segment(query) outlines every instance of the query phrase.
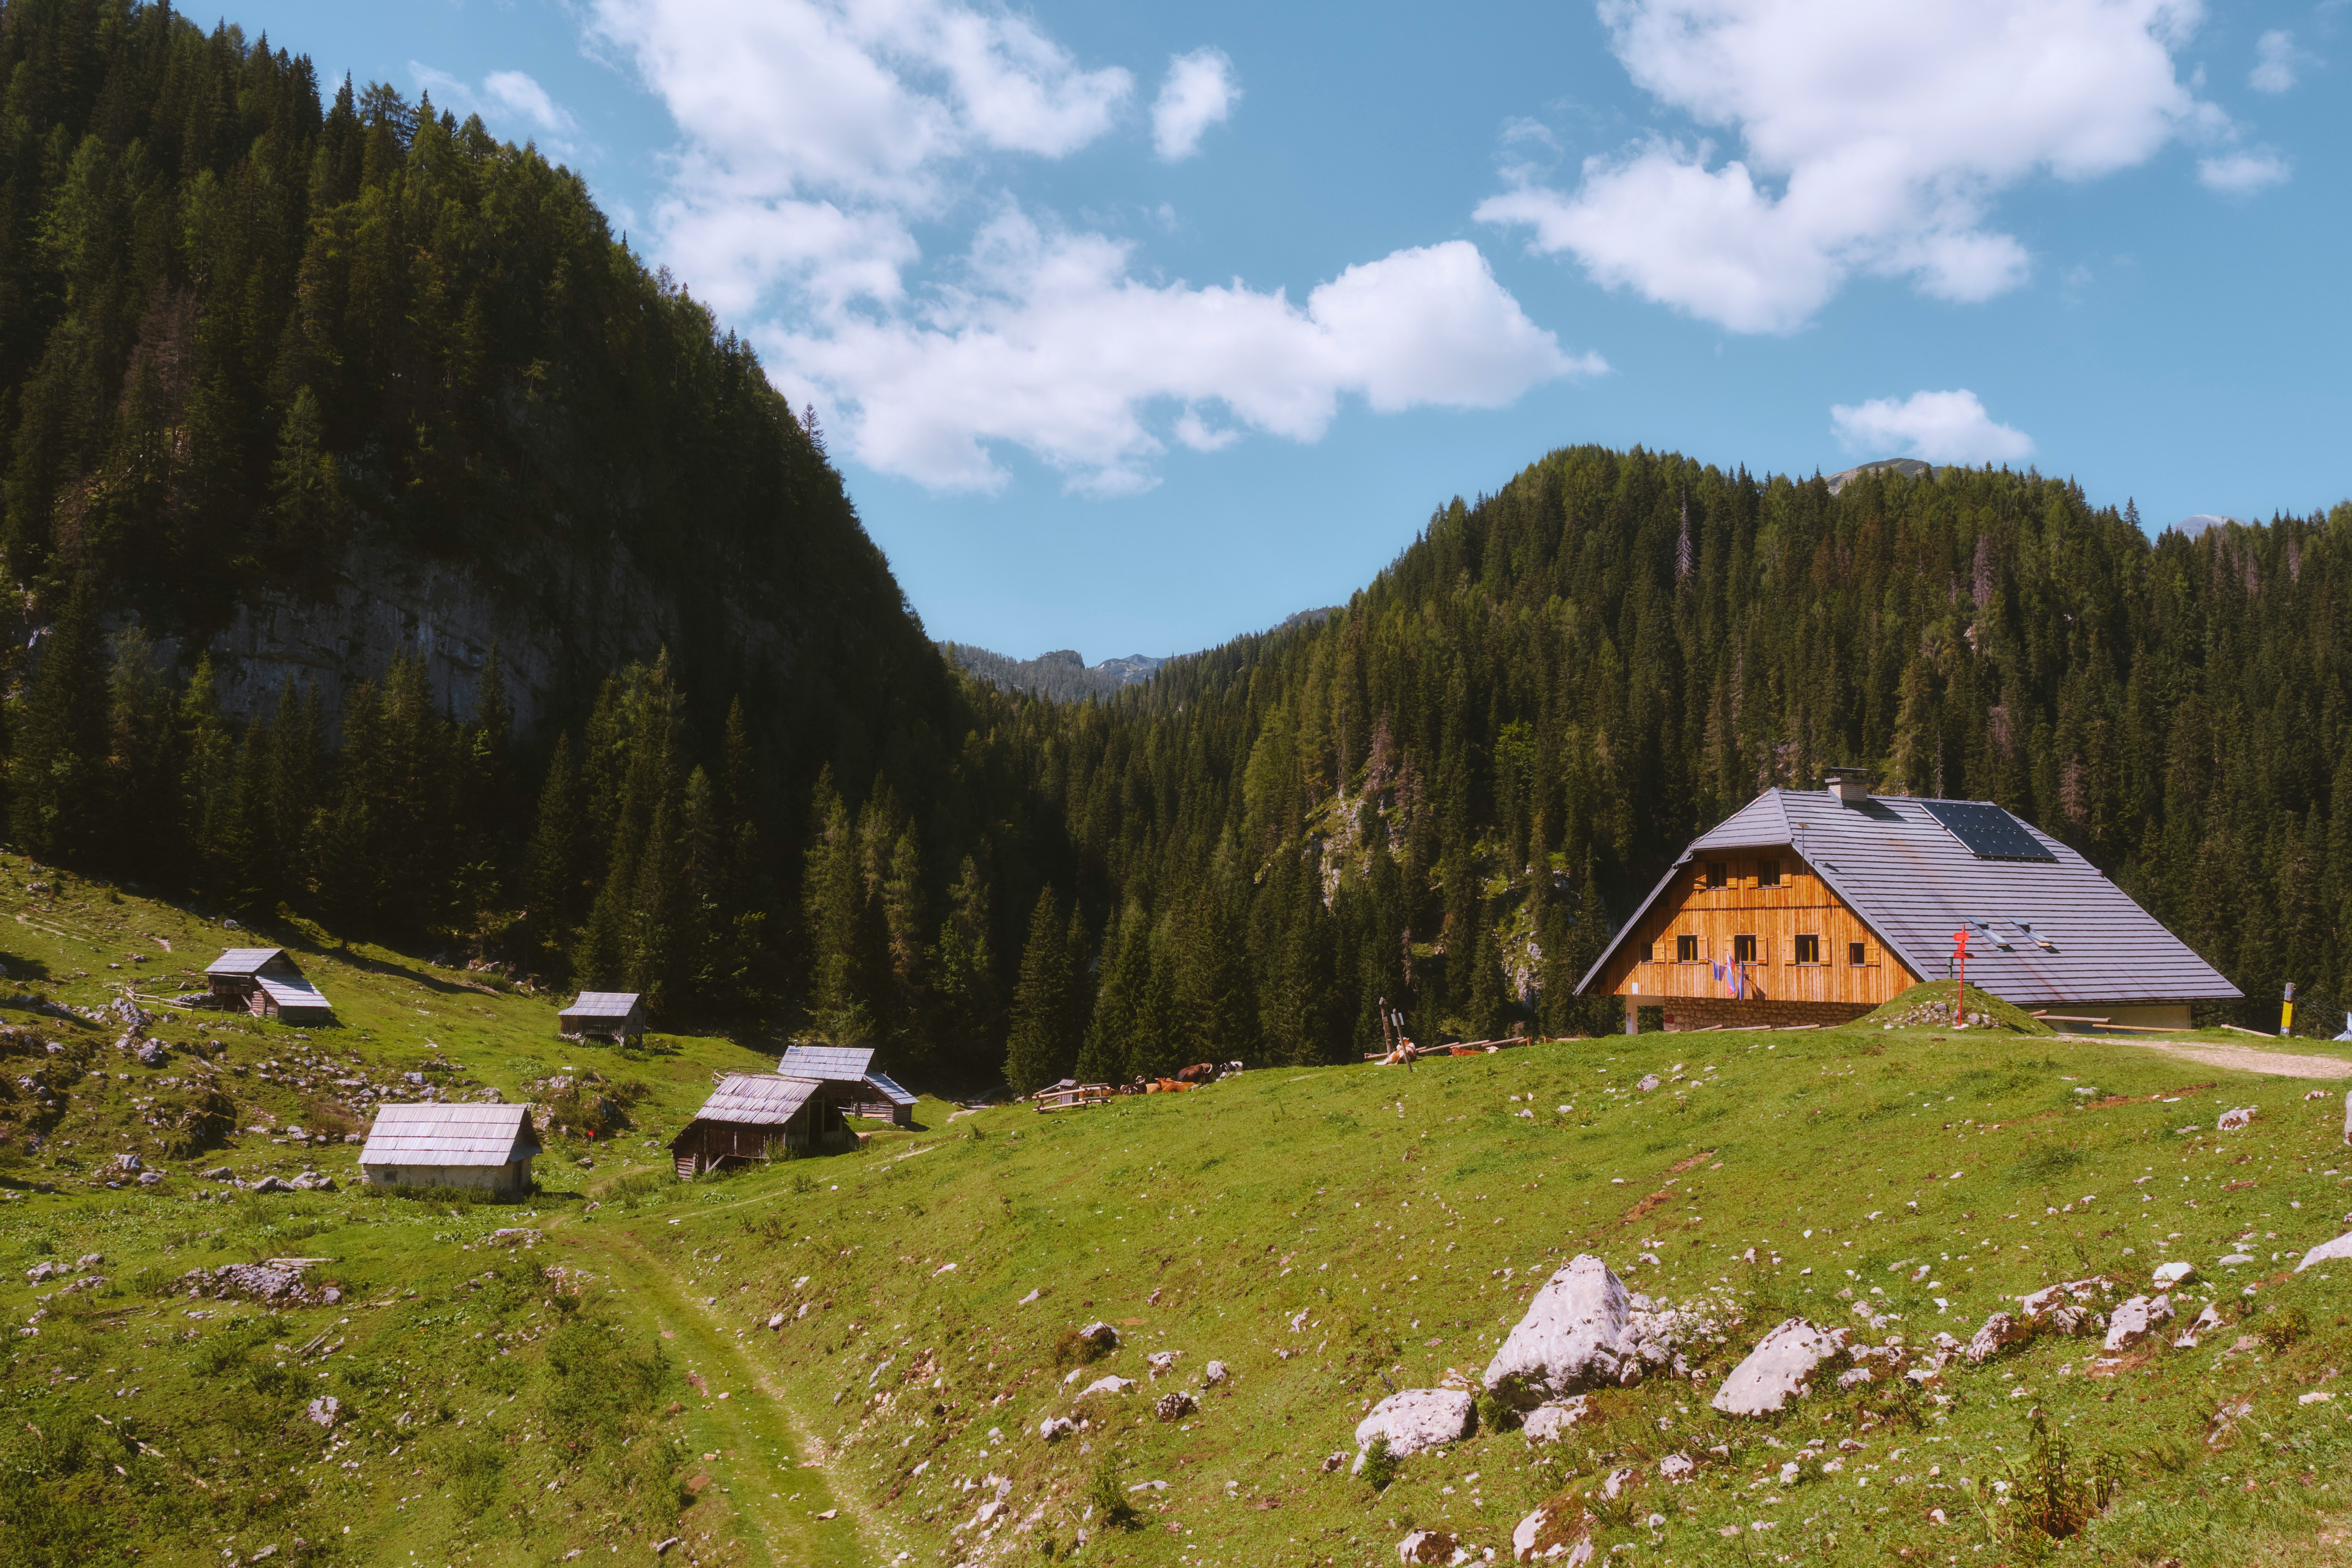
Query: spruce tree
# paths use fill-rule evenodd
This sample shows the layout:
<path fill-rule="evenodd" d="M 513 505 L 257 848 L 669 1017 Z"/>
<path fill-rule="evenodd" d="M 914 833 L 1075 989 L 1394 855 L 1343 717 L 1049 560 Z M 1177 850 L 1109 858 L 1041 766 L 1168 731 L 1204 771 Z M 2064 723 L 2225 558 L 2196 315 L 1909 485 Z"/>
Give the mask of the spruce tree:
<path fill-rule="evenodd" d="M 42 643 L 40 663 L 16 724 L 10 770 L 11 827 L 16 840 L 34 854 L 71 865 L 88 866 L 99 853 L 107 829 L 109 693 L 106 652 L 98 619 L 96 584 L 87 574 L 77 579 Z"/>
<path fill-rule="evenodd" d="M 1076 976 L 1072 973 L 1070 935 L 1059 904 L 1050 885 L 1040 893 L 1030 921 L 1013 998 L 1003 1075 L 1015 1094 L 1025 1095 L 1063 1077 L 1075 1062 L 1076 1043 L 1072 1029 L 1076 1008 Z"/>

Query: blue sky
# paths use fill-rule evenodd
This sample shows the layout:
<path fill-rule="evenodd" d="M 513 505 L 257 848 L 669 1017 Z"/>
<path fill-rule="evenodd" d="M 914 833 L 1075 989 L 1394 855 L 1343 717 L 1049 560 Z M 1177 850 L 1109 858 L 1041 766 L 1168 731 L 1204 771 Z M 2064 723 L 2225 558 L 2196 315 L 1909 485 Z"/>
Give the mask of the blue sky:
<path fill-rule="evenodd" d="M 2159 526 L 2199 515 L 2308 511 L 2352 497 L 2352 293 L 2343 279 L 2352 226 L 2352 3 L 2211 7 L 2165 0 L 1624 0 L 1543 7 L 1047 4 L 1013 11 L 967 0 L 443 0 L 402 7 L 253 1 L 229 18 L 341 74 L 421 90 L 578 168 L 641 255 L 667 267 L 759 348 L 774 381 L 818 408 L 859 509 L 932 633 L 1018 655 L 1184 652 L 1348 596 L 1452 497 L 1492 489 L 1548 449 L 1575 441 L 1675 448 L 1721 465 L 1808 473 L 1887 455 L 2033 464 Z"/>

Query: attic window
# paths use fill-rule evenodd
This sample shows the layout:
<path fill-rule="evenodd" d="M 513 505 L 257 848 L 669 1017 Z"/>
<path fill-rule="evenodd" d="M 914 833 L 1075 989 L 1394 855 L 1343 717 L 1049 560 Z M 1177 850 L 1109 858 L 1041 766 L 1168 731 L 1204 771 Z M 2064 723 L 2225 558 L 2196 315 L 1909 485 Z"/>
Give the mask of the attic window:
<path fill-rule="evenodd" d="M 1727 887 L 1729 869 L 1727 862 L 1707 862 L 1705 868 L 1705 885 L 1708 890 L 1719 890 Z"/>
<path fill-rule="evenodd" d="M 1695 934 L 1685 934 L 1675 937 L 1676 963 L 1696 963 L 1700 961 L 1699 938 Z"/>
<path fill-rule="evenodd" d="M 1869 965 L 1868 947 L 1865 942 L 1849 942 L 1847 945 L 1847 962 L 1850 967 L 1865 967 Z"/>
<path fill-rule="evenodd" d="M 1757 864 L 1757 884 L 1759 889 L 1772 889 L 1781 887 L 1781 864 L 1778 859 L 1759 860 Z"/>

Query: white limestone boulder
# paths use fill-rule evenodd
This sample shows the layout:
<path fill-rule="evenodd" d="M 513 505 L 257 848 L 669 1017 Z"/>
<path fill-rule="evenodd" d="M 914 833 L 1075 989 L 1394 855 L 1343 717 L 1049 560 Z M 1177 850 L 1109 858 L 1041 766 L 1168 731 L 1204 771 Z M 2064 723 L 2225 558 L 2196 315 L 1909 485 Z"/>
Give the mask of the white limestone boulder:
<path fill-rule="evenodd" d="M 1757 1415 L 1776 1413 L 1810 1392 L 1811 1377 L 1819 1365 L 1843 1352 L 1852 1331 L 1843 1328 L 1822 1329 L 1801 1318 L 1790 1318 L 1771 1331 L 1727 1377 L 1711 1402 L 1714 1408 L 1734 1415 Z"/>
<path fill-rule="evenodd" d="M 2300 1272 L 2316 1264 L 2332 1261 L 2352 1261 L 2352 1232 L 2311 1248 L 2297 1266 L 2296 1271 Z"/>
<path fill-rule="evenodd" d="M 2113 1352 L 2129 1348 L 2148 1337 L 2158 1326 L 2171 1320 L 2175 1314 L 2168 1296 L 2159 1295 L 2152 1298 L 2144 1296 L 2135 1297 L 2120 1304 L 2111 1315 L 2104 1347 L 2106 1352 Z"/>
<path fill-rule="evenodd" d="M 1636 1342 L 1628 1342 L 1633 1306 L 1625 1286 L 1601 1258 L 1584 1253 L 1556 1272 L 1538 1291 L 1484 1373 L 1483 1384 L 1512 1407 L 1525 1409 L 1589 1388 L 1636 1381 L 1642 1369 Z"/>
<path fill-rule="evenodd" d="M 1415 1530 L 1399 1543 L 1398 1559 L 1402 1564 L 1444 1564 L 1453 1560 L 1457 1549 L 1456 1538 L 1445 1531 L 1431 1530 Z"/>
<path fill-rule="evenodd" d="M 1386 1437 L 1390 1454 L 1402 1458 L 1427 1448 L 1457 1442 L 1469 1436 L 1475 1426 L 1475 1405 L 1467 1390 L 1440 1389 L 1406 1389 L 1381 1400 L 1358 1426 L 1354 1434 L 1360 1450 L 1367 1450 L 1376 1438 Z"/>
<path fill-rule="evenodd" d="M 1527 1414 L 1522 1422 L 1522 1430 L 1528 1442 L 1555 1442 L 1564 1439 L 1573 1427 L 1590 1415 L 1586 1395 L 1578 1394 L 1562 1401 L 1546 1404 Z"/>

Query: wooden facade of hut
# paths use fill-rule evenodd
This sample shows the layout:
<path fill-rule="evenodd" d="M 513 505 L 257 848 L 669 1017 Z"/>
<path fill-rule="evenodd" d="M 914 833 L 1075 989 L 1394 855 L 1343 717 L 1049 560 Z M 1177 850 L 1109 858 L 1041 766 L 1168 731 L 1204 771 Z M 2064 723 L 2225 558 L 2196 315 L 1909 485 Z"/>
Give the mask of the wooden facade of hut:
<path fill-rule="evenodd" d="M 642 1038 L 645 1029 L 645 1011 L 641 994 L 590 992 L 583 991 L 570 1006 L 559 1013 L 560 1032 L 568 1036 L 605 1037 L 622 1045 Z"/>
<path fill-rule="evenodd" d="M 850 1100 L 837 1086 L 779 1075 L 728 1074 L 690 1121 L 669 1143 L 677 1176 L 686 1180 L 728 1163 L 766 1160 L 843 1146 L 856 1139 L 844 1121 L 844 1110 Z"/>
<path fill-rule="evenodd" d="M 209 996 L 214 1005 L 243 1010 L 291 1024 L 312 1025 L 329 1023 L 332 1017 L 331 1005 L 301 973 L 284 950 L 272 947 L 226 950 L 206 970 Z"/>
<path fill-rule="evenodd" d="M 496 1104 L 397 1103 L 380 1106 L 360 1160 L 363 1176 L 371 1184 L 385 1186 L 484 1188 L 505 1196 L 525 1196 L 531 1189 L 530 1161 L 541 1152 L 529 1106 Z"/>

